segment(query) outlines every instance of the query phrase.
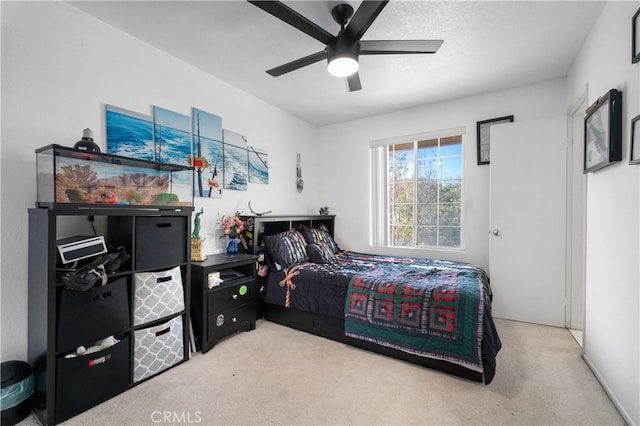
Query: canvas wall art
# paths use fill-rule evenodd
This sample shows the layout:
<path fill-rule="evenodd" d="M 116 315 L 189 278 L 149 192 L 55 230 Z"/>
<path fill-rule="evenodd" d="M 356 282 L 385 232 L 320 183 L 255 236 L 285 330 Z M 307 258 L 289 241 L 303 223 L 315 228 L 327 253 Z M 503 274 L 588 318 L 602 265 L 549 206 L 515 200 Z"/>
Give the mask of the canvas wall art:
<path fill-rule="evenodd" d="M 224 189 L 246 191 L 248 179 L 248 164 L 247 149 L 248 145 L 246 137 L 237 133 L 224 129 L 223 130 L 224 180 L 223 178 Z"/>
<path fill-rule="evenodd" d="M 155 157 L 155 161 L 164 163 L 168 163 L 182 165 L 188 165 L 189 157 L 192 153 L 191 132 L 191 121 L 189 116 L 155 106 L 153 107 L 154 125 Z"/>
<path fill-rule="evenodd" d="M 110 105 L 106 105 L 106 121 L 107 153 L 122 156 L 151 161 L 155 161 L 153 130 L 153 121 L 151 116 L 138 113 L 114 106 Z"/>
<path fill-rule="evenodd" d="M 249 183 L 268 184 L 269 182 L 268 154 L 266 150 L 258 147 L 250 146 L 248 149 Z"/>
<path fill-rule="evenodd" d="M 219 116 L 194 108 L 192 108 L 193 159 L 190 163 L 194 168 L 194 196 L 198 197 L 213 198 L 219 198 L 222 194 L 221 190 L 224 173 L 223 149 L 222 136 L 222 120 Z"/>

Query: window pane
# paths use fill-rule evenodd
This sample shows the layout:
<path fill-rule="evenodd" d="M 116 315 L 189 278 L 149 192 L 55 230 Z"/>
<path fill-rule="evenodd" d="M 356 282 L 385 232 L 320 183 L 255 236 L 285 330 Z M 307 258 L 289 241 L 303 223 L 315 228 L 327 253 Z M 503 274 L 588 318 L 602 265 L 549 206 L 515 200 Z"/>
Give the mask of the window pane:
<path fill-rule="evenodd" d="M 408 204 L 392 204 L 390 207 L 390 225 L 398 225 L 400 224 L 405 225 L 413 225 L 413 204 Z"/>
<path fill-rule="evenodd" d="M 400 180 L 413 177 L 414 164 L 414 157 L 413 144 L 397 144 L 389 147 L 389 180 Z"/>
<path fill-rule="evenodd" d="M 461 180 L 451 180 L 449 181 L 442 181 L 440 188 L 440 196 L 439 201 L 442 203 L 452 203 L 450 202 L 461 203 Z"/>
<path fill-rule="evenodd" d="M 418 204 L 417 209 L 417 225 L 426 225 L 437 226 L 437 220 L 438 204 Z"/>
<path fill-rule="evenodd" d="M 460 228 L 456 227 L 448 227 L 442 228 L 442 226 L 439 230 L 439 246 L 448 247 L 460 247 Z"/>
<path fill-rule="evenodd" d="M 462 136 L 460 135 L 454 136 L 441 139 L 440 156 L 462 155 Z"/>
<path fill-rule="evenodd" d="M 418 141 L 418 158 L 437 157 L 438 155 L 438 139 L 432 139 L 430 140 Z"/>
<path fill-rule="evenodd" d="M 417 226 L 416 229 L 417 234 L 416 237 L 416 246 L 437 246 L 437 227 Z"/>
<path fill-rule="evenodd" d="M 441 161 L 436 158 L 427 158 L 423 159 L 419 159 L 417 164 L 418 168 L 418 172 L 417 176 L 418 180 L 431 179 L 437 179 L 440 177 Z"/>
<path fill-rule="evenodd" d="M 437 203 L 438 184 L 438 180 L 429 180 L 425 181 L 419 181 L 417 184 L 417 203 Z"/>
<path fill-rule="evenodd" d="M 394 183 L 389 185 L 391 191 L 389 195 L 390 203 L 413 203 L 414 198 L 413 181 L 405 181 L 403 182 Z"/>
<path fill-rule="evenodd" d="M 441 167 L 442 179 L 462 179 L 462 157 L 454 157 L 444 158 L 440 161 Z"/>
<path fill-rule="evenodd" d="M 456 203 L 444 203 L 439 205 L 439 226 L 460 226 L 461 212 L 460 204 Z"/>
<path fill-rule="evenodd" d="M 411 246 L 413 243 L 413 226 L 390 226 L 390 245 L 395 246 Z"/>

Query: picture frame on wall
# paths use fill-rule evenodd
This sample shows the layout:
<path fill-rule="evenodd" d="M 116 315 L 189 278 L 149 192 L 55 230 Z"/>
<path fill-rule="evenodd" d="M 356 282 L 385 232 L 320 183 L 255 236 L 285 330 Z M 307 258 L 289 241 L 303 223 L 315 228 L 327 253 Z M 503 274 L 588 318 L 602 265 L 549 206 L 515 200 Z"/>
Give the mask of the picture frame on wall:
<path fill-rule="evenodd" d="M 640 164 L 640 115 L 638 115 L 631 120 L 631 128 L 630 151 L 630 164 Z"/>
<path fill-rule="evenodd" d="M 594 172 L 622 159 L 622 92 L 612 89 L 600 98 L 591 106 L 587 109 L 584 121 L 584 174 Z"/>
<path fill-rule="evenodd" d="M 640 62 L 640 9 L 634 14 L 632 20 L 632 63 L 636 63 Z"/>
<path fill-rule="evenodd" d="M 480 165 L 490 164 L 490 129 L 492 125 L 513 122 L 515 117 L 512 115 L 502 117 L 485 120 L 477 122 L 477 164 Z"/>

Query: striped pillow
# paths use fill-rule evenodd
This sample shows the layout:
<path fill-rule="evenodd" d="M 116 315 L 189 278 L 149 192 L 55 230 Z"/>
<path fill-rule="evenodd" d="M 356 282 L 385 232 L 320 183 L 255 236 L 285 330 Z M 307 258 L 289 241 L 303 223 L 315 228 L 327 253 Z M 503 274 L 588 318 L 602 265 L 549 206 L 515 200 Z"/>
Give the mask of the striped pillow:
<path fill-rule="evenodd" d="M 337 259 L 334 253 L 327 243 L 320 241 L 315 243 L 309 244 L 306 247 L 309 258 L 310 261 L 314 263 L 337 263 Z"/>
<path fill-rule="evenodd" d="M 303 225 L 302 231 L 304 238 L 308 244 L 312 244 L 318 242 L 323 242 L 327 244 L 331 250 L 335 253 L 341 251 L 328 231 L 324 229 L 318 228 L 309 228 Z"/>
<path fill-rule="evenodd" d="M 276 235 L 268 236 L 263 237 L 269 259 L 273 262 L 273 266 L 277 271 L 295 264 L 305 262 L 309 260 L 306 250 L 306 246 L 304 238 L 298 231 L 293 230 L 283 232 Z"/>

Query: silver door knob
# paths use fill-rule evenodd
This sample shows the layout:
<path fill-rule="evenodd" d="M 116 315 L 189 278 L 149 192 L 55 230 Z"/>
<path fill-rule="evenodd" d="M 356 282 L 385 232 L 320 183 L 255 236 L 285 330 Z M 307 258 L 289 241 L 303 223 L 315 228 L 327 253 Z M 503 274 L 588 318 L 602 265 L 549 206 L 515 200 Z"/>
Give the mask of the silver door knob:
<path fill-rule="evenodd" d="M 495 236 L 499 236 L 501 235 L 501 231 L 499 229 L 495 229 L 490 232 Z"/>

